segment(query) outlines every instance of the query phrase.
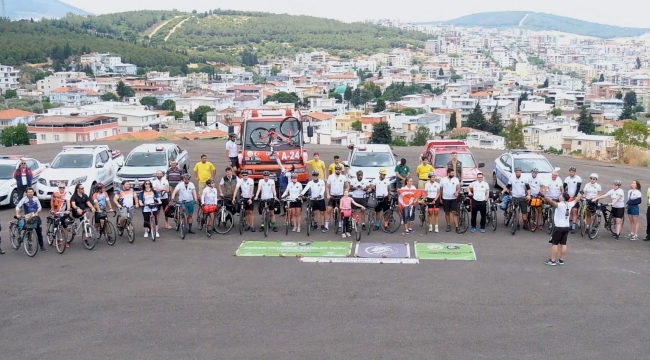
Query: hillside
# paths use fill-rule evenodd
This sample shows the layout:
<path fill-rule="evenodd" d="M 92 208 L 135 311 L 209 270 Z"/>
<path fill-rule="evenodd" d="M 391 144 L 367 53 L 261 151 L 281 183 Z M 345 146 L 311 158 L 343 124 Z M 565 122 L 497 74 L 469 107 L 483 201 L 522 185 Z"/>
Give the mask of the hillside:
<path fill-rule="evenodd" d="M 5 2 L 5 16 L 14 20 L 35 18 L 34 19 L 48 18 L 51 19 L 64 17 L 67 13 L 71 13 L 85 15 L 89 13 L 87 12 L 58 0 L 9 0 Z"/>
<path fill-rule="evenodd" d="M 638 36 L 646 33 L 650 33 L 650 28 L 631 28 L 600 24 L 551 14 L 533 12 L 517 11 L 503 11 L 501 12 L 487 12 L 474 14 L 447 21 L 439 22 L 431 22 L 426 24 L 438 24 L 440 23 L 459 26 L 472 27 L 505 28 L 511 28 L 520 27 L 531 30 L 540 31 L 556 31 L 594 37 L 603 38 L 629 37 Z"/>

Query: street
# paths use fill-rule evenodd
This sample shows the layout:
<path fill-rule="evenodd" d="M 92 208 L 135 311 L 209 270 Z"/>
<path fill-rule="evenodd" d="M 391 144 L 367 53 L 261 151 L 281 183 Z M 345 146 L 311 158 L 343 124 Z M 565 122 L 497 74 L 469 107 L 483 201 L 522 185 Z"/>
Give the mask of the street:
<path fill-rule="evenodd" d="M 353 359 L 541 359 L 548 358 L 593 359 L 646 359 L 650 317 L 645 301 L 650 295 L 647 280 L 650 275 L 650 242 L 615 240 L 603 229 L 595 240 L 570 234 L 566 266 L 549 267 L 542 262 L 549 258 L 549 235 L 542 231 L 534 233 L 520 231 L 513 237 L 503 225 L 501 210 L 497 232 L 466 234 L 445 233 L 442 214 L 440 233 L 426 235 L 416 222 L 414 234 L 373 232 L 369 237 L 364 233 L 361 242 L 396 244 L 419 242 L 473 243 L 477 261 L 420 260 L 420 264 L 389 264 L 301 263 L 296 257 L 233 257 L 242 240 L 265 240 L 262 232 L 238 234 L 237 224 L 227 236 L 215 234 L 209 239 L 199 230 L 182 241 L 177 231 L 162 229 L 158 240 L 143 239 L 142 215 L 135 216 L 136 238 L 132 245 L 122 236 L 113 247 L 101 241 L 93 251 L 85 250 L 78 237 L 61 256 L 52 247 L 30 259 L 22 249 L 12 250 L 7 230 L 15 210 L 5 207 L 0 210 L 2 247 L 8 254 L 0 256 L 0 352 L 3 359 Z M 650 169 L 548 155 L 551 164 L 559 167 L 562 180 L 573 165 L 585 184 L 591 172 L 598 172 L 603 190 L 609 190 L 614 179 L 622 180 L 626 192 L 631 181 L 638 178 L 646 190 Z M 192 166 L 205 153 L 221 177 L 226 164 L 224 141 L 177 141 L 190 152 Z M 288 233 L 280 224 L 278 233 L 269 233 L 268 241 L 342 241 L 339 233 Z M 64 143 L 0 149 L 0 154 L 25 154 L 50 163 Z M 336 154 L 347 160 L 347 149 L 340 146 L 307 145 L 310 157 L 317 150 L 328 166 Z M 491 183 L 493 162 L 503 151 L 473 149 L 477 162 L 485 162 L 485 179 Z M 414 172 L 422 147 L 394 148 L 398 159 L 405 157 Z M 126 156 L 140 142 L 106 142 Z M 645 204 L 641 205 L 640 234 L 645 234 Z M 622 233 L 629 233 L 627 219 Z"/>

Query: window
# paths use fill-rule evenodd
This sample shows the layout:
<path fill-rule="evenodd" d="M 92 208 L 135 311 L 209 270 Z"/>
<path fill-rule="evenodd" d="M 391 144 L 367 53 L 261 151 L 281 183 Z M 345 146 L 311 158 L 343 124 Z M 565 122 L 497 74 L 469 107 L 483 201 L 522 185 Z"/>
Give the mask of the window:
<path fill-rule="evenodd" d="M 107 131 L 103 131 L 103 135 L 104 137 L 108 136 L 107 133 Z"/>
<path fill-rule="evenodd" d="M 101 157 L 100 154 L 97 154 L 95 157 L 95 164 L 102 163 Z"/>
<path fill-rule="evenodd" d="M 578 141 L 578 145 L 582 145 L 582 142 L 580 141 Z"/>
<path fill-rule="evenodd" d="M 60 136 L 58 135 L 54 135 L 54 140 L 56 141 L 60 141 Z"/>
<path fill-rule="evenodd" d="M 596 146 L 598 147 L 602 146 L 602 142 L 600 141 L 596 141 Z"/>
<path fill-rule="evenodd" d="M 41 140 L 46 140 L 46 134 L 41 134 Z"/>
<path fill-rule="evenodd" d="M 101 160 L 103 163 L 107 163 L 109 161 L 110 157 L 107 151 L 103 151 L 99 154 L 101 159 Z"/>
<path fill-rule="evenodd" d="M 127 127 L 127 132 L 133 132 L 133 127 Z"/>
<path fill-rule="evenodd" d="M 27 163 L 28 168 L 33 171 L 36 171 L 38 169 L 38 165 L 36 161 L 32 159 L 26 161 Z"/>
<path fill-rule="evenodd" d="M 122 119 L 123 122 L 126 122 L 127 121 L 127 117 L 123 116 Z"/>
<path fill-rule="evenodd" d="M 98 138 L 98 134 L 99 133 L 95 132 L 93 134 L 93 140 L 97 140 Z"/>

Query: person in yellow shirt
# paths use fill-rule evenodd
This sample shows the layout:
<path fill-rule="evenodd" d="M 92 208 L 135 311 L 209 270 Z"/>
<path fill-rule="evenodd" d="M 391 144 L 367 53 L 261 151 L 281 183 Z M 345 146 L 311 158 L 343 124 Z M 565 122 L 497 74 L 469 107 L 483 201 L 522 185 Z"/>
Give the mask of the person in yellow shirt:
<path fill-rule="evenodd" d="M 423 156 L 421 159 L 421 163 L 417 166 L 416 171 L 417 175 L 419 179 L 418 185 L 418 189 L 424 189 L 426 182 L 430 180 L 428 179 L 429 173 L 433 173 L 434 169 L 432 165 L 428 163 L 428 162 L 427 158 Z"/>
<path fill-rule="evenodd" d="M 207 161 L 207 157 L 204 153 L 201 157 L 201 161 L 196 164 L 194 168 L 195 176 L 198 182 L 198 193 L 202 194 L 203 190 L 206 186 L 206 181 L 211 178 L 214 179 L 216 175 L 216 167 L 212 163 Z"/>
<path fill-rule="evenodd" d="M 329 175 L 331 175 L 335 173 L 335 167 L 340 164 L 340 157 L 337 155 L 335 155 L 334 158 L 334 163 L 332 163 L 329 167 Z"/>
<path fill-rule="evenodd" d="M 319 175 L 319 179 L 325 179 L 325 175 L 326 167 L 325 163 L 321 160 L 320 161 L 319 153 L 315 152 L 313 155 L 314 158 L 306 162 L 307 165 L 311 166 L 313 172 L 314 171 L 318 171 Z"/>

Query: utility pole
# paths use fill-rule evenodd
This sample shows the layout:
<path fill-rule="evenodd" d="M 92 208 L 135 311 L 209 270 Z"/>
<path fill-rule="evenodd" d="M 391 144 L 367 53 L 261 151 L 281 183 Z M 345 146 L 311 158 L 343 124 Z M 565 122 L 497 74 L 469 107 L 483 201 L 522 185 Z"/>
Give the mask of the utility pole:
<path fill-rule="evenodd" d="M 2 0 L 2 18 L 5 18 L 6 16 L 5 0 Z"/>

